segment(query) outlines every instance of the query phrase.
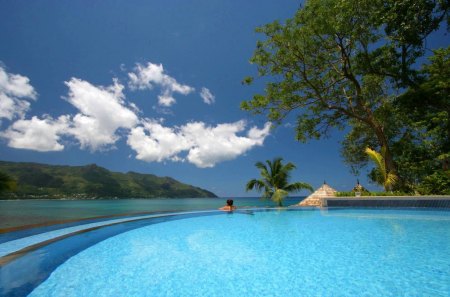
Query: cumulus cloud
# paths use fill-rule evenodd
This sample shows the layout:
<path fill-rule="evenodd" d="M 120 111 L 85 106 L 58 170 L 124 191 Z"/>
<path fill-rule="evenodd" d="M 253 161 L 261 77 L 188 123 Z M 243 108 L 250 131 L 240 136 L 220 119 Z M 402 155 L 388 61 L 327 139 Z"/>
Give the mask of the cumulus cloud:
<path fill-rule="evenodd" d="M 146 66 L 137 63 L 134 72 L 128 73 L 129 81 L 129 87 L 133 90 L 141 90 L 152 89 L 156 86 L 160 88 L 161 92 L 158 98 L 158 103 L 159 105 L 168 107 L 177 102 L 173 96 L 174 93 L 178 93 L 183 95 L 187 95 L 195 90 L 193 87 L 179 83 L 172 77 L 166 74 L 162 64 L 154 64 L 149 62 Z"/>
<path fill-rule="evenodd" d="M 30 102 L 27 100 L 36 100 L 37 94 L 33 87 L 30 84 L 29 78 L 18 74 L 7 73 L 4 68 L 0 66 L 0 119 L 4 118 L 10 120 L 17 118 L 22 118 L 30 107 Z"/>
<path fill-rule="evenodd" d="M 269 133 L 271 123 L 267 123 L 262 129 L 253 126 L 244 137 L 237 134 L 244 132 L 246 125 L 244 121 L 240 121 L 233 123 L 220 124 L 214 127 L 208 126 L 202 122 L 194 122 L 178 127 L 171 128 L 165 127 L 160 123 L 155 121 L 147 120 L 143 125 L 132 129 L 127 142 L 137 154 L 135 158 L 149 162 L 156 161 L 160 162 L 164 160 L 181 161 L 186 160 L 201 168 L 213 167 L 220 162 L 233 159 L 245 153 L 255 146 L 261 146 Z M 180 156 L 183 151 L 187 153 L 186 159 Z"/>
<path fill-rule="evenodd" d="M 176 101 L 169 92 L 163 92 L 165 93 L 159 96 L 158 97 L 158 101 L 159 105 L 167 107 L 173 106 L 172 105 L 177 102 Z"/>
<path fill-rule="evenodd" d="M 183 134 L 187 136 L 194 144 L 189 151 L 187 159 L 190 162 L 201 168 L 210 167 L 214 167 L 216 163 L 234 159 L 243 154 L 255 146 L 260 146 L 263 144 L 265 137 L 269 134 L 270 124 L 268 123 L 261 129 L 254 127 L 250 129 L 246 136 L 238 136 L 237 134 L 245 130 L 245 121 L 239 121 L 234 123 L 220 124 L 215 127 L 207 127 L 204 123 L 198 122 L 188 124 L 182 128 Z"/>
<path fill-rule="evenodd" d="M 201 90 L 200 95 L 203 100 L 204 103 L 209 104 L 209 105 L 214 103 L 215 101 L 215 97 L 210 91 L 208 88 L 203 87 Z"/>
<path fill-rule="evenodd" d="M 69 118 L 66 116 L 62 116 L 55 120 L 48 116 L 42 119 L 33 116 L 31 120 L 22 119 L 17 121 L 6 130 L 0 134 L 4 138 L 8 139 L 8 147 L 33 150 L 42 152 L 53 151 L 60 151 L 64 149 L 64 145 L 60 144 L 60 136 L 64 134 L 67 130 L 69 122 Z"/>
<path fill-rule="evenodd" d="M 72 78 L 64 83 L 68 88 L 68 94 L 64 99 L 76 108 L 76 113 L 53 118 L 47 114 L 41 117 L 34 116 L 30 119 L 25 119 L 24 116 L 30 105 L 29 101 L 37 99 L 37 94 L 27 77 L 16 74 L 9 74 L 0 67 L 0 117 L 16 121 L 7 129 L 0 133 L 0 137 L 6 139 L 10 147 L 44 152 L 51 151 L 60 151 L 65 148 L 62 139 L 66 142 L 75 139 L 82 149 L 88 149 L 92 151 L 107 149 L 127 133 L 127 143 L 136 153 L 137 159 L 149 162 L 161 162 L 169 160 L 175 162 L 189 162 L 200 168 L 214 167 L 217 163 L 237 158 L 256 146 L 261 146 L 269 134 L 270 123 L 265 124 L 262 128 L 255 127 L 247 128 L 245 121 L 212 125 L 201 122 L 191 122 L 184 125 L 171 127 L 165 126 L 162 119 L 138 118 L 143 113 L 135 103 L 127 102 L 124 93 L 124 87 L 116 78 L 110 86 L 99 86 L 78 78 Z M 129 75 L 129 84 L 131 89 L 150 89 L 156 86 L 160 88 L 159 105 L 153 108 L 169 111 L 168 107 L 175 103 L 174 93 L 186 95 L 194 91 L 192 87 L 178 83 L 175 79 L 165 74 L 162 65 L 149 63 L 145 67 L 139 64 Z M 214 103 L 214 95 L 206 88 L 202 88 L 200 94 L 206 104 Z"/>
<path fill-rule="evenodd" d="M 107 87 L 95 86 L 86 81 L 77 78 L 73 78 L 65 83 L 69 88 L 68 97 L 65 99 L 80 111 L 75 115 L 67 132 L 72 135 L 79 141 L 82 148 L 87 148 L 95 151 L 106 147 L 115 143 L 118 139 L 117 130 L 121 128 L 129 129 L 135 126 L 138 122 L 138 116 L 130 109 L 136 109 L 136 106 L 131 105 L 129 109 L 125 104 L 123 90 L 124 86 L 115 79 L 113 85 Z"/>
<path fill-rule="evenodd" d="M 162 126 L 159 122 L 152 120 L 145 120 L 143 126 L 139 126 L 132 129 L 128 137 L 127 144 L 137 153 L 136 158 L 143 161 L 152 162 L 156 161 L 160 162 L 167 159 L 172 160 L 177 160 L 177 154 L 188 149 L 192 146 L 187 138 L 175 129 Z"/>

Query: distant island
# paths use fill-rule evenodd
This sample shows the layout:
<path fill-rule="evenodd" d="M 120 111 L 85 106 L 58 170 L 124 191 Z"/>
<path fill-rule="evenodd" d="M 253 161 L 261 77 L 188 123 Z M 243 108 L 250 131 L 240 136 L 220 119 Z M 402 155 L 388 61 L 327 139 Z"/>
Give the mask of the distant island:
<path fill-rule="evenodd" d="M 95 164 L 83 166 L 60 166 L 32 163 L 25 163 L 0 161 L 0 171 L 9 175 L 16 180 L 17 188 L 15 192 L 5 192 L 0 194 L 0 199 L 71 199 L 146 198 L 196 198 L 217 197 L 214 193 L 200 188 L 182 183 L 170 177 L 159 177 L 152 174 L 142 174 L 134 172 L 122 173 L 112 172 Z"/>

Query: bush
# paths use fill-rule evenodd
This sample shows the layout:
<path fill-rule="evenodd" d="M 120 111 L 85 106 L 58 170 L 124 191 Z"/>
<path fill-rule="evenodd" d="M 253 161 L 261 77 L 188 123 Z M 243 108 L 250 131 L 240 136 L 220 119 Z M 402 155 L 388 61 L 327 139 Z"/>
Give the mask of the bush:
<path fill-rule="evenodd" d="M 425 178 L 422 183 L 418 186 L 418 190 L 421 194 L 426 195 L 450 195 L 450 170 L 439 170 L 430 175 Z"/>

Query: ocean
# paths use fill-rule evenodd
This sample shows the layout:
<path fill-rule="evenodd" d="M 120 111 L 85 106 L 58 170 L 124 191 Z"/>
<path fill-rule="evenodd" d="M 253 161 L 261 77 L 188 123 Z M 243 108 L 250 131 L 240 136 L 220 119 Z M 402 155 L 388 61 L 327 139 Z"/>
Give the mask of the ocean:
<path fill-rule="evenodd" d="M 216 209 L 224 205 L 228 198 L 170 198 L 165 199 L 127 199 L 105 200 L 0 200 L 0 229 L 4 229 L 39 224 L 58 223 L 69 220 L 74 220 L 105 216 L 132 214 L 146 212 L 177 211 L 199 210 Z M 256 197 L 250 198 L 232 198 L 237 207 L 273 207 L 277 205 L 269 200 L 262 200 Z M 287 197 L 284 201 L 284 206 L 290 206 L 298 203 L 305 197 Z"/>

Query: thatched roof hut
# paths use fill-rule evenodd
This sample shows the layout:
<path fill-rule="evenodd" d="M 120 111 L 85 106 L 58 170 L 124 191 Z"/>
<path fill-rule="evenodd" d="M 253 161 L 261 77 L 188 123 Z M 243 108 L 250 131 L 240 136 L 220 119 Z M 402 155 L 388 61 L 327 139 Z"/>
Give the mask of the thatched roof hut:
<path fill-rule="evenodd" d="M 359 195 L 362 193 L 369 193 L 369 191 L 364 187 L 360 184 L 359 180 L 358 178 L 356 186 L 352 189 L 352 192 L 359 193 Z"/>
<path fill-rule="evenodd" d="M 322 205 L 321 200 L 321 198 L 330 197 L 335 197 L 337 192 L 336 190 L 331 187 L 325 182 L 324 183 L 324 184 L 314 192 L 298 204 L 300 206 L 320 206 Z"/>

